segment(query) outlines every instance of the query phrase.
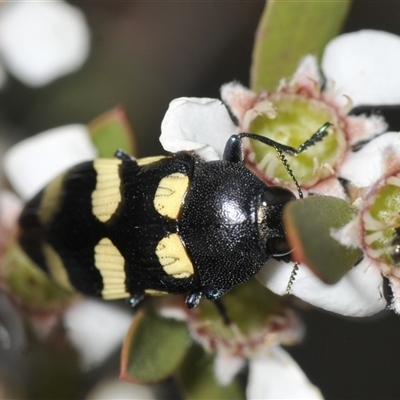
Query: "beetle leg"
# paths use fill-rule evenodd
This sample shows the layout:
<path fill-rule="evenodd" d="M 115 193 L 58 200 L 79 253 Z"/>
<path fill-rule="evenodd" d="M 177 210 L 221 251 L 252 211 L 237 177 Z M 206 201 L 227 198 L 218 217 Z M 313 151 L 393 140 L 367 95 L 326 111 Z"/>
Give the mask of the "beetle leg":
<path fill-rule="evenodd" d="M 121 149 L 119 149 L 115 152 L 114 156 L 119 159 L 123 161 L 132 161 L 136 162 L 136 158 L 132 156 L 131 156 L 125 152 Z"/>
<path fill-rule="evenodd" d="M 225 325 L 230 325 L 231 323 L 231 321 L 228 315 L 227 314 L 227 310 L 222 300 L 221 299 L 217 299 L 212 302 L 215 304 L 215 305 L 222 318 Z"/>
<path fill-rule="evenodd" d="M 190 291 L 186 299 L 185 303 L 188 309 L 192 309 L 198 305 L 203 295 L 203 291 L 200 289 L 197 289 Z M 230 325 L 231 321 L 227 314 L 226 308 L 221 299 L 216 299 L 214 300 L 210 299 L 215 305 L 224 322 L 225 325 Z"/>
<path fill-rule="evenodd" d="M 199 303 L 203 295 L 203 293 L 201 289 L 193 289 L 195 290 L 191 290 L 186 298 L 185 303 L 187 308 L 190 309 L 191 309 L 197 306 Z"/>
<path fill-rule="evenodd" d="M 131 298 L 129 299 L 129 303 L 133 309 L 137 310 L 139 306 L 142 302 L 146 296 L 142 293 L 138 294 L 133 294 Z"/>

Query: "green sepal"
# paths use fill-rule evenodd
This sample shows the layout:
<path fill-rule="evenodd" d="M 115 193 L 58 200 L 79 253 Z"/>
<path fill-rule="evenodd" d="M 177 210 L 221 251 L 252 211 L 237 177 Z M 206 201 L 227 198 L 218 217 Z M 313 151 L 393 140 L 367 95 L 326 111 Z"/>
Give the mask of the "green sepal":
<path fill-rule="evenodd" d="M 215 376 L 213 363 L 215 356 L 207 353 L 198 345 L 193 345 L 179 369 L 178 378 L 185 399 L 190 400 L 218 399 L 241 400 L 245 399 L 244 391 L 235 379 L 230 383 L 224 386 L 218 383 Z"/>
<path fill-rule="evenodd" d="M 264 90 L 274 90 L 281 78 L 287 78 L 293 75 L 301 58 L 308 54 L 316 55 L 320 58 L 324 48 L 329 41 L 339 33 L 351 5 L 350 0 L 334 1 L 327 1 L 323 0 L 310 2 L 298 1 L 276 0 L 267 2 L 257 30 L 255 43 L 253 51 L 253 58 L 251 70 L 251 89 L 257 92 Z"/>
<path fill-rule="evenodd" d="M 125 110 L 121 107 L 117 107 L 98 117 L 87 125 L 91 136 L 92 141 L 98 152 L 98 156 L 104 158 L 113 158 L 116 150 L 121 149 L 131 155 L 136 156 L 137 154 L 137 147 L 134 132 L 126 115 Z"/>
<path fill-rule="evenodd" d="M 214 304 L 210 301 L 202 301 L 199 306 L 190 312 L 197 314 L 199 324 L 203 323 L 202 329 L 208 332 L 209 336 L 225 340 L 233 340 L 237 339 L 237 330 L 238 329 L 242 336 L 250 337 L 252 333 L 256 333 L 262 331 L 267 326 L 270 316 L 278 314 L 284 305 L 282 297 L 276 295 L 263 286 L 256 279 L 252 279 L 244 284 L 236 286 L 223 296 L 222 300 L 226 310 L 228 318 L 236 325 L 236 330 L 226 324 Z"/>
<path fill-rule="evenodd" d="M 170 318 L 165 318 L 159 315 L 155 311 L 148 309 L 142 309 L 136 316 L 124 341 L 122 352 L 120 378 L 129 381 L 136 383 L 145 384 L 155 383 L 173 374 L 183 360 L 190 341 L 189 333 L 186 323 Z"/>
<path fill-rule="evenodd" d="M 306 264 L 324 283 L 333 284 L 339 281 L 354 265 L 362 256 L 361 249 L 354 247 L 345 247 L 331 236 L 332 230 L 343 227 L 355 217 L 356 211 L 349 203 L 339 198 L 327 196 L 313 196 L 291 202 L 284 208 L 284 222 L 289 242 L 294 249 L 294 260 Z"/>
<path fill-rule="evenodd" d="M 52 281 L 34 262 L 30 260 L 18 245 L 15 243 L 8 247 L 2 259 L 1 272 L 1 277 L 4 284 L 4 290 L 6 290 L 18 305 L 28 312 L 42 313 L 47 312 L 60 312 L 75 299 L 76 294 L 62 288 Z"/>

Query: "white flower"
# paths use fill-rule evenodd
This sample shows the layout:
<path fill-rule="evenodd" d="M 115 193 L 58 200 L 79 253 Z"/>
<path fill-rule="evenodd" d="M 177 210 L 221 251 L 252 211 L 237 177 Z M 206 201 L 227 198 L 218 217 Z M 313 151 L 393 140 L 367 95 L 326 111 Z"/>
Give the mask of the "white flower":
<path fill-rule="evenodd" d="M 133 320 L 133 316 L 129 308 L 120 308 L 114 304 L 91 298 L 84 298 L 66 310 L 63 316 L 64 324 L 67 330 L 67 336 L 79 351 L 82 365 L 86 370 L 94 368 L 99 366 L 119 348 Z"/>
<path fill-rule="evenodd" d="M 160 304 L 158 311 L 162 316 L 186 321 L 192 338 L 197 342 L 208 352 L 215 352 L 214 371 L 216 379 L 220 385 L 224 386 L 230 383 L 241 369 L 248 363 L 249 375 L 246 391 L 247 400 L 266 399 L 282 399 L 286 398 L 299 399 L 322 399 L 323 397 L 319 390 L 311 383 L 297 364 L 280 345 L 290 346 L 299 343 L 304 335 L 304 328 L 294 312 L 285 306 L 279 307 L 265 318 L 264 323 L 252 328 L 243 329 L 245 325 L 237 324 L 233 321 L 229 327 L 220 325 L 222 321 L 213 318 L 207 313 L 203 316 L 199 308 L 188 311 L 180 302 L 171 301 Z M 260 315 L 260 310 L 252 310 L 248 304 L 249 312 L 253 311 L 253 315 Z M 236 305 L 231 296 L 231 301 L 227 300 L 232 308 Z M 236 296 L 240 296 L 236 287 L 235 301 L 239 301 Z M 207 307 L 207 304 L 202 304 L 198 307 Z M 251 300 L 258 300 L 256 296 Z"/>
<path fill-rule="evenodd" d="M 350 97 L 354 107 L 361 105 L 391 105 L 400 103 L 400 94 L 399 90 L 400 80 L 399 74 L 400 56 L 400 40 L 398 36 L 384 31 L 362 30 L 361 31 L 341 35 L 331 41 L 325 49 L 321 64 L 324 75 L 335 82 L 335 93 L 339 96 L 343 94 Z"/>
<path fill-rule="evenodd" d="M 28 200 L 60 173 L 73 166 L 81 162 L 96 158 L 97 152 L 93 144 L 90 139 L 88 130 L 85 125 L 74 124 L 51 129 L 36 135 L 21 142 L 12 147 L 5 155 L 3 159 L 3 167 L 6 174 L 13 187 L 21 198 Z"/>
<path fill-rule="evenodd" d="M 156 400 L 160 397 L 156 396 L 156 391 L 152 387 L 135 384 L 118 379 L 112 378 L 108 378 L 105 380 L 101 381 L 93 388 L 85 399 L 86 400 L 99 400 L 122 399 Z"/>
<path fill-rule="evenodd" d="M 231 134 L 238 133 L 238 129 L 234 124 L 228 113 L 224 104 L 219 100 L 204 98 L 179 98 L 172 101 L 166 114 L 162 122 L 160 141 L 164 148 L 170 152 L 187 151 L 194 150 L 202 157 L 207 160 L 217 160 L 222 158 L 223 151 L 226 141 Z"/>
<path fill-rule="evenodd" d="M 45 85 L 61 76 L 68 74 L 80 68 L 88 56 L 90 44 L 90 36 L 84 15 L 80 9 L 60 0 L 52 2 L 22 1 L 15 1 L 3 4 L 0 10 L 0 53 L 2 60 L 9 71 L 26 85 L 34 87 Z"/>
<path fill-rule="evenodd" d="M 333 233 L 334 237 L 345 246 L 352 247 L 360 247 L 363 251 L 364 257 L 363 264 L 368 263 L 369 267 L 379 278 L 378 283 L 382 286 L 382 275 L 388 278 L 392 293 L 390 308 L 400 315 L 400 273 L 399 269 L 400 259 L 400 219 L 399 215 L 400 195 L 400 133 L 391 132 L 383 135 L 369 143 L 358 152 L 352 155 L 348 168 L 347 174 L 356 184 L 359 188 L 355 191 L 356 199 L 359 208 L 359 212 L 353 220 L 341 229 Z"/>
<path fill-rule="evenodd" d="M 309 400 L 324 399 L 319 389 L 309 382 L 303 371 L 299 367 L 285 350 L 277 346 L 271 348 L 269 354 L 253 359 L 249 368 L 249 376 L 248 385 L 246 391 L 247 400 L 274 399 L 305 399 Z"/>
<path fill-rule="evenodd" d="M 201 154 L 206 160 L 215 159 L 215 153 L 221 157 L 227 139 L 240 131 L 250 131 L 261 134 L 276 135 L 272 137 L 275 141 L 297 147 L 326 121 L 334 123 L 333 132 L 325 139 L 306 151 L 314 164 L 310 180 L 302 181 L 307 172 L 297 159 L 287 157 L 296 177 L 309 192 L 347 198 L 337 177 L 351 178 L 355 168 L 361 172 L 357 177 L 363 176 L 362 165 L 354 167 L 352 145 L 365 140 L 369 140 L 386 131 L 386 122 L 379 116 L 356 116 L 348 114 L 352 107 L 363 105 L 398 104 L 400 100 L 400 37 L 383 32 L 371 31 L 362 31 L 339 36 L 328 44 L 323 55 L 321 67 L 326 79 L 324 90 L 321 89 L 322 81 L 314 56 L 306 56 L 289 83 L 282 81 L 276 92 L 256 94 L 236 83 L 224 85 L 221 92 L 222 99 L 229 106 L 224 113 L 221 101 L 213 99 L 177 99 L 172 102 L 162 124 L 161 142 L 167 151 L 209 149 L 215 149 L 214 158 Z M 331 286 L 324 285 L 312 274 L 301 266 L 301 271 L 292 288 L 294 294 L 313 305 L 345 315 L 362 316 L 371 315 L 385 308 L 386 302 L 382 293 L 382 281 L 380 272 L 364 260 L 338 283 Z M 285 293 L 292 266 L 281 263 L 274 269 L 269 261 L 257 278 L 279 295 Z M 290 186 L 291 182 L 281 174 L 287 174 L 272 149 L 272 156 L 262 160 L 263 166 L 259 167 L 256 155 L 249 155 L 250 168 L 262 173 L 265 180 L 274 184 L 282 182 Z M 279 117 L 293 111 L 298 113 L 298 120 L 291 124 L 287 122 L 290 118 L 277 123 Z M 374 177 L 378 175 L 372 166 L 364 172 Z M 382 62 L 381 54 L 390 55 L 390 63 Z M 329 153 L 330 161 L 326 163 L 327 151 L 331 151 L 333 145 L 335 152 Z M 379 163 L 378 159 L 369 160 L 374 165 Z M 237 124 L 230 122 L 232 113 Z M 311 125 L 303 120 L 308 118 L 312 120 Z M 179 105 L 179 114 L 175 111 Z"/>

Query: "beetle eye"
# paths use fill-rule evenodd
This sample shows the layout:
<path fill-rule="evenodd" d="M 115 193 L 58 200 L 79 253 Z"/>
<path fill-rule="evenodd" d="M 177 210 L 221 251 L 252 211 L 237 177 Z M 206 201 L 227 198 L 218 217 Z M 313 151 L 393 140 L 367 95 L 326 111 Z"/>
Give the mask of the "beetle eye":
<path fill-rule="evenodd" d="M 267 206 L 271 206 L 273 205 L 285 203 L 287 202 L 295 199 L 294 195 L 290 190 L 283 187 L 277 186 L 271 186 L 264 190 L 264 191 L 262 195 L 262 200 L 264 203 L 265 201 Z"/>
<path fill-rule="evenodd" d="M 276 237 L 268 239 L 267 244 L 267 248 L 270 253 L 273 257 L 282 257 L 292 252 L 292 249 L 290 248 L 288 243 L 286 239 L 282 237 Z"/>

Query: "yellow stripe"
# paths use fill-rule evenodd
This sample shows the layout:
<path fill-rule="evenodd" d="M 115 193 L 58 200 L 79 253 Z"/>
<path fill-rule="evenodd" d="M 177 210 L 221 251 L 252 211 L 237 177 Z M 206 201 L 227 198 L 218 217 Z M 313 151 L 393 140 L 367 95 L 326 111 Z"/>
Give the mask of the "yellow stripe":
<path fill-rule="evenodd" d="M 156 248 L 156 254 L 163 269 L 167 274 L 179 279 L 187 278 L 194 274 L 194 269 L 192 264 L 180 239 L 179 235 L 175 233 L 163 238 L 158 244 Z"/>
<path fill-rule="evenodd" d="M 103 289 L 102 294 L 102 295 L 113 294 L 120 294 L 121 292 L 120 287 L 116 285 L 117 286 L 110 286 L 106 288 L 108 289 Z"/>
<path fill-rule="evenodd" d="M 178 172 L 169 175 L 161 179 L 155 194 L 154 201 L 154 207 L 159 214 L 172 219 L 177 219 L 189 185 L 189 179 L 187 175 Z"/>
<path fill-rule="evenodd" d="M 115 300 L 119 299 L 131 297 L 129 296 L 131 295 L 127 294 L 123 296 L 122 297 L 120 292 L 116 293 L 108 294 L 102 294 L 102 298 L 105 300 Z"/>
<path fill-rule="evenodd" d="M 117 248 L 109 238 L 104 238 L 99 241 L 94 250 L 95 265 L 102 277 L 103 283 L 102 297 L 105 299 L 110 299 L 125 298 L 130 296 L 126 289 L 125 281 L 126 277 L 124 268 L 125 260 Z"/>
<path fill-rule="evenodd" d="M 109 220 L 116 211 L 121 201 L 121 192 L 120 190 L 121 182 L 119 174 L 119 166 L 123 161 L 115 159 L 97 159 L 93 162 L 93 166 L 96 172 L 96 187 L 92 194 L 92 212 L 101 222 L 105 222 Z"/>
<path fill-rule="evenodd" d="M 169 158 L 170 157 L 162 156 L 153 156 L 149 157 L 145 157 L 140 159 L 136 159 L 136 161 L 139 166 L 144 166 L 160 160 L 165 158 Z"/>
<path fill-rule="evenodd" d="M 161 296 L 166 295 L 169 293 L 167 292 L 161 291 L 153 289 L 146 289 L 145 292 L 146 294 L 154 296 Z"/>
<path fill-rule="evenodd" d="M 104 276 L 108 278 L 114 278 L 125 279 L 125 272 L 117 271 L 118 270 L 113 271 L 108 269 L 103 269 L 102 274 L 102 276 Z"/>

